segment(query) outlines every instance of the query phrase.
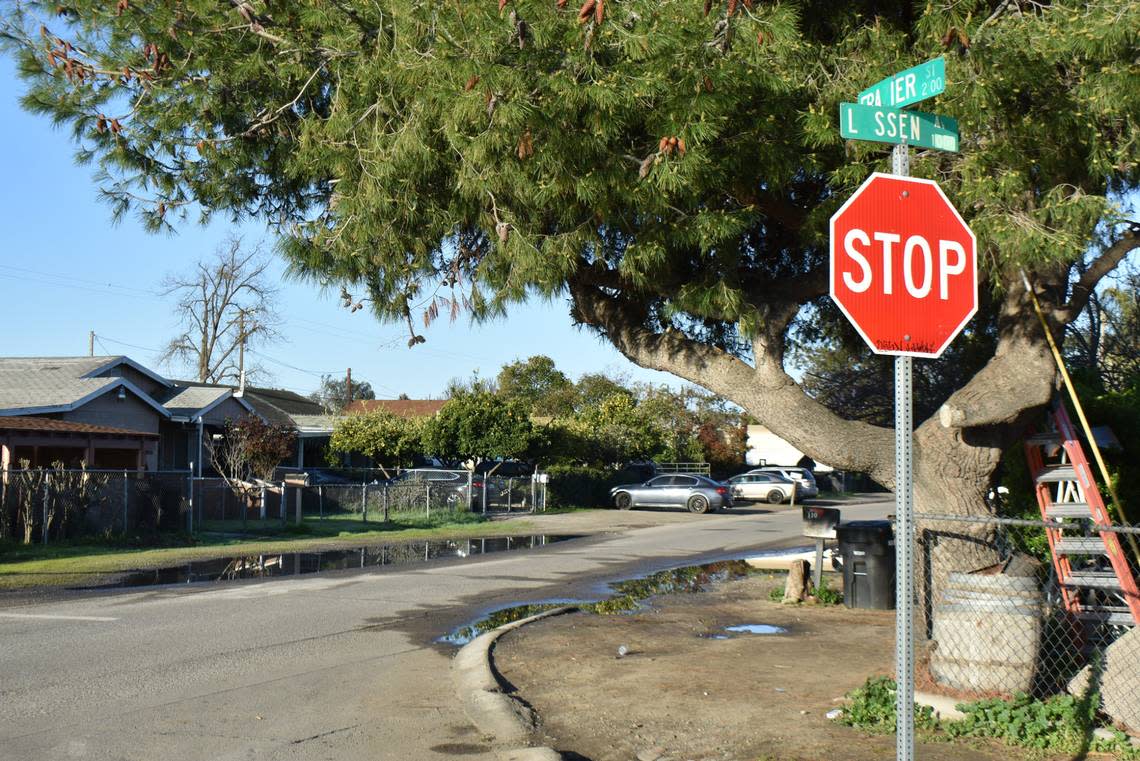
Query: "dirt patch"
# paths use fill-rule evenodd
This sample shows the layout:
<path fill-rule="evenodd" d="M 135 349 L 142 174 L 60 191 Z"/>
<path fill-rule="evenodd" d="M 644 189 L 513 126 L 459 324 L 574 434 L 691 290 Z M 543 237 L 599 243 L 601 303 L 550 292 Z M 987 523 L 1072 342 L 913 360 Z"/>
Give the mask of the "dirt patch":
<path fill-rule="evenodd" d="M 894 757 L 894 736 L 870 736 L 827 719 L 825 713 L 841 704 L 836 700 L 871 676 L 893 671 L 894 612 L 856 611 L 842 607 L 786 606 L 768 601 L 768 591 L 783 580 L 762 576 L 717 585 L 711 592 L 656 597 L 654 607 L 633 615 L 603 616 L 576 614 L 544 620 L 503 636 L 494 650 L 495 666 L 542 718 L 542 743 L 597 761 L 644 759 L 801 759 L 842 758 L 857 761 Z M 942 761 L 979 761 L 1019 757 L 1007 747 L 969 747 L 934 742 L 921 746 L 920 757 Z M 740 624 L 768 624 L 788 629 L 786 634 L 732 634 L 725 627 Z"/>

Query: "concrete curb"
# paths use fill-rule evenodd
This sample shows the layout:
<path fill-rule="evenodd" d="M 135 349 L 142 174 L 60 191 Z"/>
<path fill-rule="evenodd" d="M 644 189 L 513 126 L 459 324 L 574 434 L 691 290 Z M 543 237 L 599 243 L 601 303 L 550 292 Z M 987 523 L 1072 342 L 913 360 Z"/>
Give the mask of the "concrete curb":
<path fill-rule="evenodd" d="M 501 761 L 557 761 L 562 756 L 551 748 L 526 746 L 538 725 L 538 718 L 534 711 L 517 699 L 504 692 L 491 664 L 491 650 L 501 635 L 535 621 L 577 610 L 572 605 L 547 611 L 499 627 L 477 637 L 460 649 L 452 661 L 451 669 L 457 692 L 467 717 L 478 730 L 496 746 L 507 746 L 497 751 Z"/>

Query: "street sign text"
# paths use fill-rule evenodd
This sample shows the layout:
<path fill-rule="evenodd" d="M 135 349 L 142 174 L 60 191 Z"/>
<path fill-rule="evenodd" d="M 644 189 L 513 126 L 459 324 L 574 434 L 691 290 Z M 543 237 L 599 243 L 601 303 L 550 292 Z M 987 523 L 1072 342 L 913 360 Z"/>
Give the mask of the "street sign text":
<path fill-rule="evenodd" d="M 864 105 L 879 107 L 901 108 L 937 95 L 944 91 L 946 79 L 944 58 L 939 57 L 898 73 L 881 81 L 859 93 L 858 102 Z"/>
<path fill-rule="evenodd" d="M 841 103 L 840 108 L 840 118 L 841 134 L 844 138 L 897 144 L 905 142 L 909 145 L 952 152 L 958 152 L 958 125 L 955 119 L 922 112 L 849 103 Z"/>

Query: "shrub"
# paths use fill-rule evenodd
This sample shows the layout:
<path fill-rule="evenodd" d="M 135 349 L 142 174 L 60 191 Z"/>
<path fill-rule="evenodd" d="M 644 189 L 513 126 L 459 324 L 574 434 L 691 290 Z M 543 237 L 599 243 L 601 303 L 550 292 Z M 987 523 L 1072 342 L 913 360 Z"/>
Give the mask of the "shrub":
<path fill-rule="evenodd" d="M 619 484 L 638 483 L 644 480 L 640 475 L 626 469 L 618 470 L 597 466 L 565 465 L 553 465 L 545 469 L 549 476 L 547 491 L 547 506 L 551 508 L 564 507 L 613 507 L 609 489 Z"/>

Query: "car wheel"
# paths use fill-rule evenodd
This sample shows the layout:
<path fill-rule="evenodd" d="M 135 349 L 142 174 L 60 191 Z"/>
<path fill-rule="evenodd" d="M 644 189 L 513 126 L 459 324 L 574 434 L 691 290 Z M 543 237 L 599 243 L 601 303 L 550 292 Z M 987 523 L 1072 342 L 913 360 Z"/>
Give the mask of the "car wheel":
<path fill-rule="evenodd" d="M 785 497 L 782 491 L 774 489 L 767 494 L 767 502 L 770 504 L 779 504 L 784 501 Z"/>
<path fill-rule="evenodd" d="M 632 507 L 632 498 L 630 494 L 623 492 L 616 494 L 615 503 L 618 509 L 627 510 Z"/>
<path fill-rule="evenodd" d="M 687 507 L 690 512 L 701 514 L 707 512 L 709 508 L 709 503 L 708 499 L 700 495 L 695 495 L 687 501 Z"/>

